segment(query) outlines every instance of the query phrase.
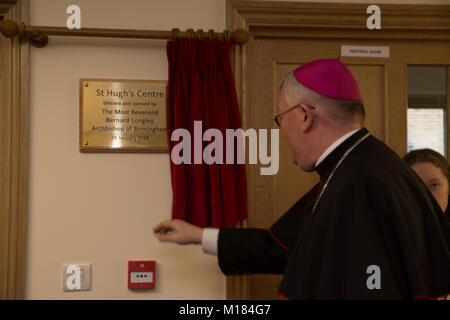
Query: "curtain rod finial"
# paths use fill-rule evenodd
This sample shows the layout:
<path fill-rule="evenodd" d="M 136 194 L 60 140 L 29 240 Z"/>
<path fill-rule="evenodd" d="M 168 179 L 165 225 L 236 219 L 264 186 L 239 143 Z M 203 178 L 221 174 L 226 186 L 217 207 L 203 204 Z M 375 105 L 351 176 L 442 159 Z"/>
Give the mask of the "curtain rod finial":
<path fill-rule="evenodd" d="M 2 34 L 6 37 L 12 38 L 19 34 L 19 26 L 15 21 L 9 20 L 4 20 L 0 25 L 0 30 Z"/>
<path fill-rule="evenodd" d="M 243 45 L 247 43 L 249 38 L 249 36 L 248 32 L 244 29 L 238 29 L 233 32 L 231 37 L 233 41 L 234 42 L 239 45 Z"/>

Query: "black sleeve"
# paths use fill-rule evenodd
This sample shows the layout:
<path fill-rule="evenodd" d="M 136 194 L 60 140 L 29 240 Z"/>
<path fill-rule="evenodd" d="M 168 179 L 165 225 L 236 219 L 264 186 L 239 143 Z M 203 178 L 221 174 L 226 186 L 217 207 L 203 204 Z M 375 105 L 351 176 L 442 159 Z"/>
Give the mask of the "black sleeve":
<path fill-rule="evenodd" d="M 272 274 L 283 274 L 286 266 L 288 257 L 286 253 L 278 243 L 277 244 L 268 231 L 263 229 L 242 229 L 222 228 L 219 233 L 218 246 L 218 255 L 219 265 L 223 273 L 229 275 L 259 273 Z"/>
<path fill-rule="evenodd" d="M 320 185 L 316 184 L 315 186 L 293 205 L 291 206 L 289 210 L 272 225 L 270 229 L 272 235 L 281 246 L 290 253 L 294 248 L 300 231 L 301 231 L 305 218 L 312 208 L 313 202 L 317 197 Z"/>
<path fill-rule="evenodd" d="M 405 196 L 398 190 L 408 190 L 406 186 L 401 189 L 397 186 L 390 186 L 386 183 L 372 179 L 368 185 L 369 197 L 372 210 L 378 226 L 379 233 L 384 243 L 387 258 L 391 263 L 395 280 L 401 289 L 405 297 L 410 298 L 423 296 L 432 297 L 438 297 L 450 293 L 450 256 L 449 251 L 450 239 L 449 226 L 437 202 L 424 186 L 422 192 L 418 192 L 422 186 L 410 189 L 410 193 Z M 402 199 L 402 195 L 410 200 Z"/>

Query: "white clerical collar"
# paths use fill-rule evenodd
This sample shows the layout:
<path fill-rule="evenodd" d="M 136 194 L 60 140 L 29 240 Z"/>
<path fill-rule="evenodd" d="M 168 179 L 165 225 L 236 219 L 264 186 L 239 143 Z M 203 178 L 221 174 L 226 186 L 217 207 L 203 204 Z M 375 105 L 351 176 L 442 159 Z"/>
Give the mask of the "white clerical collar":
<path fill-rule="evenodd" d="M 315 167 L 317 167 L 327 156 L 341 144 L 351 136 L 355 133 L 361 129 L 362 128 L 358 128 L 347 133 L 341 137 L 328 147 L 322 154 L 318 159 L 315 164 Z"/>

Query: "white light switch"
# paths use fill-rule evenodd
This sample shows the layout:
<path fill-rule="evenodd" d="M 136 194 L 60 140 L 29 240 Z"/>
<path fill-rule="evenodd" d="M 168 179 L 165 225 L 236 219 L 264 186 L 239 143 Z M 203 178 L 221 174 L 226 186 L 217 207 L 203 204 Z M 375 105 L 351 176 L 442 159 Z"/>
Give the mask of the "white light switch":
<path fill-rule="evenodd" d="M 91 290 L 91 264 L 65 264 L 63 267 L 63 289 L 65 292 L 76 291 L 87 291 Z"/>

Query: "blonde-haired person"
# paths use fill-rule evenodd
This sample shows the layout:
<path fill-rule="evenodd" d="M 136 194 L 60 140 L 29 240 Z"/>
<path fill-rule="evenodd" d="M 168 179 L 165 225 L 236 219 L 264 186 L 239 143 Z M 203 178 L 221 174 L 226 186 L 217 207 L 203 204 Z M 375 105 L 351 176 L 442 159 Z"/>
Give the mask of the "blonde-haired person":
<path fill-rule="evenodd" d="M 449 201 L 450 179 L 450 165 L 446 158 L 436 151 L 429 149 L 417 149 L 419 150 L 414 150 L 405 155 L 403 159 L 406 161 L 422 180 L 433 195 L 436 200 L 450 223 L 450 214 L 448 206 Z"/>

